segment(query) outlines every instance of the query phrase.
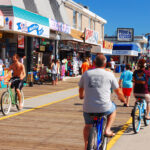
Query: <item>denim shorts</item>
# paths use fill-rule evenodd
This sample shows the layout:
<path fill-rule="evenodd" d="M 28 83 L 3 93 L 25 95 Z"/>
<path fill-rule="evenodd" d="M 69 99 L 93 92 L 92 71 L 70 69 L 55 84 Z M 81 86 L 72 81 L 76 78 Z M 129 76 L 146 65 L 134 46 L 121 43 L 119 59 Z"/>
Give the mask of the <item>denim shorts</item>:
<path fill-rule="evenodd" d="M 90 116 L 89 113 L 85 112 L 83 112 L 83 113 L 85 124 L 93 124 L 93 121 Z M 109 111 L 101 113 L 99 114 L 105 115 L 109 115 L 113 113 L 116 109 L 116 105 L 113 101 L 112 103 L 112 107 Z"/>

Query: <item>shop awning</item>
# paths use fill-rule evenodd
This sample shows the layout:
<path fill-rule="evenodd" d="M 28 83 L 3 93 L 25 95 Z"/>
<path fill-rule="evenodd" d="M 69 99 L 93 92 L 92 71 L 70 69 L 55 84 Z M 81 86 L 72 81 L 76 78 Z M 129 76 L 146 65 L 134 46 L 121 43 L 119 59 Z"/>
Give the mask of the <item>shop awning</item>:
<path fill-rule="evenodd" d="M 133 56 L 138 56 L 139 51 L 139 47 L 135 44 L 114 44 L 113 47 L 112 55 L 118 55 Z"/>
<path fill-rule="evenodd" d="M 6 30 L 7 31 L 20 33 L 29 35 L 34 36 L 38 36 L 42 37 L 49 38 L 50 34 L 49 27 L 49 19 L 45 17 L 39 15 L 25 10 L 17 7 L 15 6 L 11 6 L 13 7 L 5 7 L 3 8 L 5 15 L 5 21 L 4 28 L 0 29 L 2 30 Z M 8 8 L 8 12 L 6 12 L 6 8 Z M 7 14 L 9 15 L 6 15 Z"/>

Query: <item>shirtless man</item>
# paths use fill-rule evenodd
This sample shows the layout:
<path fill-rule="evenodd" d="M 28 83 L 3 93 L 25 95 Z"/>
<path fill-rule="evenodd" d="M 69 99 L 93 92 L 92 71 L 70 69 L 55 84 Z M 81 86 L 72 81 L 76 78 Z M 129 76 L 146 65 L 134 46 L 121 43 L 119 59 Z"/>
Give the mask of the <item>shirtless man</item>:
<path fill-rule="evenodd" d="M 26 75 L 25 68 L 23 64 L 19 62 L 19 57 L 16 53 L 13 57 L 13 63 L 14 64 L 10 65 L 8 72 L 9 73 L 11 71 L 13 71 L 13 77 L 11 79 L 12 83 L 11 81 L 11 88 L 14 88 L 14 86 L 17 93 L 19 101 L 19 109 L 22 109 L 23 108 L 21 98 L 21 92 L 20 90 L 22 89 L 24 81 L 23 81 Z M 4 78 L 4 79 L 7 78 L 8 75 L 7 74 Z"/>

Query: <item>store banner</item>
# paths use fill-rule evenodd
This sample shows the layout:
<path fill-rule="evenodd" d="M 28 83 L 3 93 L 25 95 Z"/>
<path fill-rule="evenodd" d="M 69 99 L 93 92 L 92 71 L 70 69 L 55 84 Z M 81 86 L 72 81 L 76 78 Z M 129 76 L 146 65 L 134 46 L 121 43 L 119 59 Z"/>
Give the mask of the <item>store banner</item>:
<path fill-rule="evenodd" d="M 71 26 L 70 26 L 66 24 L 60 23 L 62 22 L 57 22 L 56 20 L 50 19 L 49 18 L 50 28 L 52 30 L 53 30 L 66 33 L 67 34 L 71 34 Z"/>
<path fill-rule="evenodd" d="M 85 43 L 94 44 L 96 44 L 97 46 L 98 42 L 98 32 L 91 30 L 86 28 L 85 31 Z"/>
<path fill-rule="evenodd" d="M 113 50 L 112 53 L 112 55 L 120 55 L 133 56 L 138 56 L 138 51 L 130 50 Z"/>
<path fill-rule="evenodd" d="M 103 48 L 106 49 L 111 49 L 112 51 L 113 47 L 113 43 L 108 41 L 103 41 Z"/>
<path fill-rule="evenodd" d="M 134 40 L 134 29 L 132 28 L 118 28 L 117 31 L 117 40 L 119 41 L 126 42 L 130 42 Z"/>
<path fill-rule="evenodd" d="M 25 48 L 24 43 L 25 43 L 24 40 L 24 36 L 22 35 L 18 35 L 18 48 L 20 49 L 24 49 Z"/>
<path fill-rule="evenodd" d="M 4 16 L 1 10 L 0 11 L 0 28 L 3 28 L 4 26 Z"/>
<path fill-rule="evenodd" d="M 42 25 L 32 22 L 22 19 L 15 17 L 14 18 L 14 31 L 15 31 L 28 34 L 32 35 L 39 36 L 47 38 L 49 38 L 50 34 L 49 27 L 47 26 Z"/>

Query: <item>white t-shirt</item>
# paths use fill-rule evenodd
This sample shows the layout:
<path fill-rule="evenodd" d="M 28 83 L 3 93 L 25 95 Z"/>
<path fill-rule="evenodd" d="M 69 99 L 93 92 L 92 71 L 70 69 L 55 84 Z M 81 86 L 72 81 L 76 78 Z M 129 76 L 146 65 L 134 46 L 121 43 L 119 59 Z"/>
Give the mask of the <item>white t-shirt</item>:
<path fill-rule="evenodd" d="M 110 62 L 111 66 L 111 69 L 114 69 L 115 65 L 115 62 L 113 61 Z"/>
<path fill-rule="evenodd" d="M 89 113 L 100 113 L 105 112 L 110 110 L 112 106 L 111 95 L 111 88 L 114 89 L 120 88 L 119 87 L 118 82 L 112 72 L 106 71 L 103 69 L 97 68 L 95 69 L 89 70 L 84 73 L 80 80 L 79 85 L 80 88 L 84 88 L 85 92 L 84 103 L 83 107 L 83 111 Z"/>

